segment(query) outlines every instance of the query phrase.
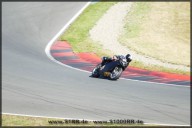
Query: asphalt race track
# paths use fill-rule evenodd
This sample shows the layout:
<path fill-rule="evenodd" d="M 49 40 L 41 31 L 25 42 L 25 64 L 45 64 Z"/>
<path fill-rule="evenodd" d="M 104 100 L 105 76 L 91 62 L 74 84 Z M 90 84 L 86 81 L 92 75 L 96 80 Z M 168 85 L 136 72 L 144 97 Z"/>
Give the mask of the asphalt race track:
<path fill-rule="evenodd" d="M 147 123 L 190 125 L 190 87 L 168 85 L 143 82 L 119 79 L 118 81 L 112 81 L 101 79 L 90 78 L 88 73 L 75 70 L 58 64 L 49 59 L 45 53 L 45 48 L 49 42 L 58 32 L 87 2 L 2 2 L 2 113 L 9 113 L 42 116 L 97 120 L 124 119 L 137 119 L 142 120 Z"/>

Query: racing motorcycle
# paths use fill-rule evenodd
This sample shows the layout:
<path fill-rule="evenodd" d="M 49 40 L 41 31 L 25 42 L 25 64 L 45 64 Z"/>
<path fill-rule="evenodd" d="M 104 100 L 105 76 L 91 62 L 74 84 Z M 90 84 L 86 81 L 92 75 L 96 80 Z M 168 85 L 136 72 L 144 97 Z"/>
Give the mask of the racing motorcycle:
<path fill-rule="evenodd" d="M 128 64 L 127 60 L 123 57 L 118 57 L 118 59 L 116 60 L 114 60 L 107 62 L 106 61 L 102 67 L 102 64 L 98 64 L 93 70 L 92 73 L 92 77 L 96 77 L 99 78 L 97 77 L 105 78 L 109 78 L 111 80 L 115 80 L 119 79 L 119 78 L 124 70 L 127 68 Z M 104 61 L 103 59 L 102 62 Z"/>

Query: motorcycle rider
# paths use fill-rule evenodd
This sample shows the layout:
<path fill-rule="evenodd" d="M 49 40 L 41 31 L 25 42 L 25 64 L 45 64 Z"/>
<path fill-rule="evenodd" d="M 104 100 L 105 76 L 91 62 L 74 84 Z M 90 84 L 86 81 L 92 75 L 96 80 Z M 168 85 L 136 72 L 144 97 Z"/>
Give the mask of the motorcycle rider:
<path fill-rule="evenodd" d="M 129 65 L 129 64 L 132 60 L 132 56 L 129 54 L 125 55 L 127 56 L 119 55 L 114 55 L 112 58 L 108 57 L 103 57 L 102 61 L 101 66 L 105 65 L 106 62 L 109 62 L 114 61 L 120 59 L 126 59 L 127 63 L 128 63 L 127 66 Z"/>
<path fill-rule="evenodd" d="M 102 58 L 102 62 L 95 67 L 92 72 L 92 77 L 98 77 L 102 78 L 109 77 L 114 80 L 117 80 L 120 76 L 122 72 L 122 68 L 123 68 L 124 71 L 132 60 L 132 56 L 129 54 L 125 55 L 127 56 L 119 55 L 114 55 L 112 58 L 108 57 L 104 57 Z M 120 61 L 120 63 L 123 67 L 121 68 L 117 68 L 115 67 L 115 72 L 109 72 L 109 70 L 113 70 L 110 68 L 114 68 L 115 65 L 116 67 L 116 64 L 119 64 Z M 116 61 L 117 60 L 119 61 Z"/>

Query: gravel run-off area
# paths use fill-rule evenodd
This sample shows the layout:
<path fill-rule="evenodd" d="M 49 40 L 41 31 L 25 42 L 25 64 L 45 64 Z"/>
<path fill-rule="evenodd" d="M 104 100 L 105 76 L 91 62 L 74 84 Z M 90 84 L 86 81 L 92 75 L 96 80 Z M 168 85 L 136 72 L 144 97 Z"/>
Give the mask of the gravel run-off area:
<path fill-rule="evenodd" d="M 124 20 L 125 17 L 127 13 L 131 10 L 132 2 L 118 2 L 118 3 L 111 7 L 102 17 L 90 31 L 90 38 L 94 41 L 102 45 L 103 45 L 103 49 L 106 49 L 111 51 L 115 54 L 120 55 L 125 55 L 129 52 L 132 56 L 134 61 L 135 60 L 140 61 L 148 65 L 156 65 L 174 69 L 177 69 L 185 71 L 190 71 L 190 68 L 186 66 L 182 65 L 178 65 L 167 63 L 161 61 L 151 57 L 138 54 L 134 51 L 131 50 L 125 46 L 124 46 L 118 42 L 118 36 L 123 32 Z"/>

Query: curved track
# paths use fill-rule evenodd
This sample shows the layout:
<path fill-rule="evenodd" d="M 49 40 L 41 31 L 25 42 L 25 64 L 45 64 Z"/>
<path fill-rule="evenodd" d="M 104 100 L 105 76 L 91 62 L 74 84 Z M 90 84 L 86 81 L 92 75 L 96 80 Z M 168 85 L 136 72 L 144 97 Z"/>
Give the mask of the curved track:
<path fill-rule="evenodd" d="M 2 113 L 10 113 L 31 115 L 57 117 L 86 119 L 95 120 L 124 119 L 139 119 L 149 123 L 175 124 L 188 125 L 190 124 L 190 88 L 179 86 L 173 86 L 135 81 L 125 80 L 112 81 L 100 79 L 94 79 L 90 78 L 88 73 L 75 70 L 62 66 L 50 60 L 45 53 L 44 50 L 47 44 L 53 37 L 86 3 L 84 2 L 34 2 L 3 2 L 2 5 Z"/>

